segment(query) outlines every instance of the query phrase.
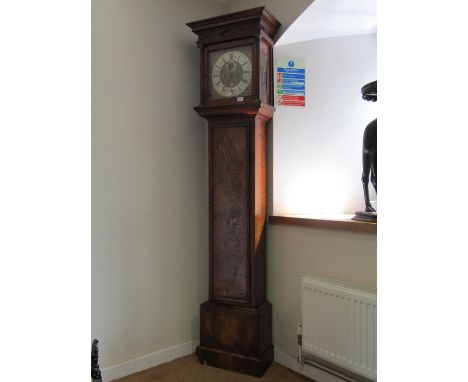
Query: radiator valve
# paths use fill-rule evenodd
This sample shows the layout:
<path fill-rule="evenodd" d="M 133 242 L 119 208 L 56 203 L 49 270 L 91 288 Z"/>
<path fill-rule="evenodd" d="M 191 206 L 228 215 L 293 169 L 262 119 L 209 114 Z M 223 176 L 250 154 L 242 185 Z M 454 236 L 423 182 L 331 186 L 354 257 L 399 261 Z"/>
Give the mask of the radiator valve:
<path fill-rule="evenodd" d="M 302 354 L 302 324 L 300 323 L 298 323 L 297 328 L 297 332 L 298 350 L 298 358 L 297 360 L 300 364 L 300 366 L 302 369 L 304 362 Z"/>

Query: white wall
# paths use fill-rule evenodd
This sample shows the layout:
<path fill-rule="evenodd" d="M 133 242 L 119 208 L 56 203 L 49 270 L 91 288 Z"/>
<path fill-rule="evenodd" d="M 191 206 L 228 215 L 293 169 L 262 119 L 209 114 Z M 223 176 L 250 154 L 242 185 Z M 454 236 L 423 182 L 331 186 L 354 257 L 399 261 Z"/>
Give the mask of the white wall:
<path fill-rule="evenodd" d="M 320 213 L 329 214 L 352 213 L 364 207 L 361 179 L 362 167 L 362 139 L 365 126 L 377 116 L 377 104 L 362 100 L 360 91 L 362 86 L 376 79 L 376 34 L 321 39 L 275 47 L 275 58 L 294 58 L 304 60 L 306 65 L 306 107 L 278 106 L 274 116 L 273 191 L 274 214 L 313 214 Z M 370 184 L 371 199 L 375 201 L 375 194 Z"/>
<path fill-rule="evenodd" d="M 360 94 L 360 87 L 375 78 L 375 36 L 367 35 L 317 40 L 274 48 L 276 57 L 288 56 L 305 59 L 307 72 L 306 87 L 306 108 L 277 107 L 270 130 L 269 161 L 269 199 L 274 199 L 274 213 L 302 213 L 318 211 L 324 206 L 329 208 L 324 212 L 352 212 L 363 207 L 362 187 L 360 182 L 362 135 L 365 126 L 373 117 L 376 105 L 363 101 Z M 273 340 L 276 348 L 293 357 L 297 357 L 296 327 L 300 319 L 300 278 L 309 275 L 318 275 L 377 286 L 377 271 L 376 234 L 370 234 L 269 224 L 267 235 L 268 267 L 267 290 L 268 298 L 273 307 Z M 357 55 L 367 57 L 370 62 L 364 63 Z M 347 198 L 348 204 L 338 202 Z M 270 214 L 273 207 L 270 202 Z"/>
<path fill-rule="evenodd" d="M 297 357 L 296 326 L 300 319 L 300 277 L 307 275 L 319 275 L 368 284 L 376 287 L 377 276 L 376 267 L 377 258 L 376 249 L 376 235 L 372 234 L 328 230 L 303 227 L 269 224 L 267 232 L 267 297 L 273 307 L 273 343 L 275 348 L 293 357 Z M 256 0 L 252 1 L 236 0 L 230 6 L 228 11 L 232 12 L 263 5 L 269 8 L 283 25 L 277 37 L 286 31 L 288 27 L 312 1 Z M 268 182 L 269 214 L 273 213 L 273 196 L 276 192 L 276 186 L 281 187 L 276 178 L 276 167 L 273 175 L 273 163 L 277 164 L 278 159 L 277 146 L 283 143 L 277 139 L 277 129 L 281 129 L 280 115 L 281 111 L 277 109 L 274 117 L 267 128 L 268 140 Z M 365 109 L 370 104 L 360 99 L 360 83 L 356 93 L 353 93 L 354 100 Z M 295 136 L 296 144 L 303 146 L 298 130 L 292 130 L 291 135 Z M 358 126 L 357 140 L 361 141 L 364 126 Z M 308 84 L 317 79 L 312 77 L 310 68 L 308 68 Z M 358 188 L 360 186 L 360 171 L 357 175 Z M 335 54 L 324 49 L 322 54 Z M 291 146 L 288 151 L 295 152 L 295 146 Z M 346 59 L 352 59 L 346 52 L 350 50 L 345 50 Z M 361 147 L 359 142 L 358 161 L 360 157 Z M 298 57 L 300 52 L 296 50 L 293 55 Z M 319 103 L 320 96 L 313 100 Z M 338 79 L 345 74 L 338 73 Z M 279 48 L 275 48 L 275 57 Z M 332 65 L 337 66 L 341 63 L 337 62 Z M 273 146 L 273 136 L 275 141 Z"/>
<path fill-rule="evenodd" d="M 267 294 L 273 308 L 273 343 L 276 348 L 294 357 L 297 357 L 297 344 L 296 327 L 300 320 L 301 309 L 300 298 L 300 278 L 309 275 L 318 275 L 376 286 L 377 277 L 376 234 L 371 234 L 328 230 L 303 227 L 269 224 L 267 234 Z"/>
<path fill-rule="evenodd" d="M 283 45 L 325 38 L 351 35 L 374 34 L 377 32 L 377 0 L 315 0 L 295 21 L 283 36 L 277 41 L 276 46 Z"/>
<path fill-rule="evenodd" d="M 100 339 L 100 366 L 106 367 L 174 345 L 183 343 L 199 337 L 199 304 L 208 298 L 208 227 L 207 130 L 204 122 L 192 109 L 199 101 L 199 55 L 195 36 L 184 23 L 225 13 L 226 7 L 211 1 L 199 0 L 93 0 L 92 5 L 92 336 Z"/>

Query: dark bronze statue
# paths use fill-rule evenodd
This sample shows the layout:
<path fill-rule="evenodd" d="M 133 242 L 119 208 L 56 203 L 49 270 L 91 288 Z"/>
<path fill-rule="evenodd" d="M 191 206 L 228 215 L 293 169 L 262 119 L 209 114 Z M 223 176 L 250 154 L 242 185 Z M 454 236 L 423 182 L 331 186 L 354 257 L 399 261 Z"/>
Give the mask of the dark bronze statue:
<path fill-rule="evenodd" d="M 361 179 L 363 185 L 365 204 L 365 212 L 356 212 L 356 216 L 352 219 L 357 220 L 376 222 L 377 220 L 377 215 L 375 210 L 370 203 L 368 182 L 369 184 L 369 178 L 376 192 L 377 192 L 377 118 L 367 125 L 364 132 L 363 143 L 362 156 L 363 170 Z M 363 100 L 374 102 L 377 101 L 377 81 L 374 81 L 362 87 L 361 92 Z"/>
<path fill-rule="evenodd" d="M 102 382 L 102 378 L 100 368 L 99 370 L 98 357 L 98 346 L 97 348 L 98 340 L 94 339 L 92 344 L 91 359 L 91 374 L 92 382 Z"/>

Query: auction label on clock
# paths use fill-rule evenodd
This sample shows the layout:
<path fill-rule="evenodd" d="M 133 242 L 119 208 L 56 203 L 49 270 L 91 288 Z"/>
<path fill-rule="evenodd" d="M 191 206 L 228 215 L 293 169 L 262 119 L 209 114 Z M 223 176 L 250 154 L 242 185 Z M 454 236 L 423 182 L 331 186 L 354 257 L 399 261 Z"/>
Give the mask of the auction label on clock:
<path fill-rule="evenodd" d="M 305 106 L 305 63 L 300 60 L 282 58 L 276 59 L 276 104 L 282 106 Z"/>

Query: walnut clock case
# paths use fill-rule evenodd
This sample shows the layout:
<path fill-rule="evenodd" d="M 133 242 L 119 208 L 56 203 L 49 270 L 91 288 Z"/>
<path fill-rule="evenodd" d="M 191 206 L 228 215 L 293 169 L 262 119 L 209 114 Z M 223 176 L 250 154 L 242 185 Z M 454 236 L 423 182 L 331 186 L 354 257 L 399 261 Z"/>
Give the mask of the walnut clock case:
<path fill-rule="evenodd" d="M 209 212 L 210 232 L 209 243 L 210 253 L 209 300 L 201 305 L 200 343 L 196 353 L 200 361 L 209 365 L 261 377 L 273 360 L 272 329 L 272 308 L 266 297 L 266 124 L 273 115 L 273 75 L 272 54 L 273 38 L 280 24 L 264 6 L 187 24 L 198 37 L 197 45 L 200 49 L 200 105 L 195 108 L 199 115 L 207 119 L 209 131 Z"/>

